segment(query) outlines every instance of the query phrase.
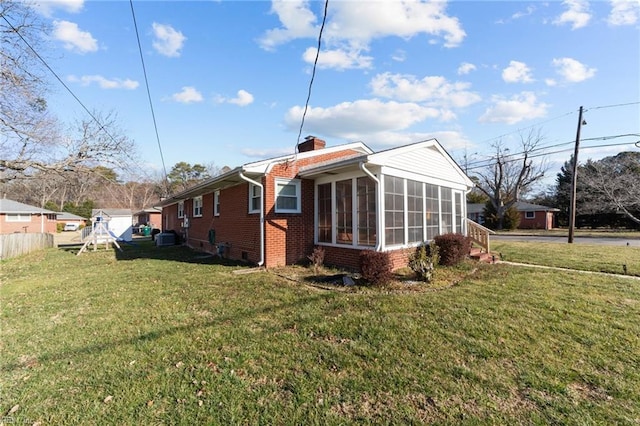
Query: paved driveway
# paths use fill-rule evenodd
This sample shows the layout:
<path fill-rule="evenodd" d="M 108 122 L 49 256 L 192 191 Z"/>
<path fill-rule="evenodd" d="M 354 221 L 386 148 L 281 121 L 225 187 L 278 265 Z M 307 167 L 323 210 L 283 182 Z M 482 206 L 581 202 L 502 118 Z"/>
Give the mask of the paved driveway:
<path fill-rule="evenodd" d="M 640 247 L 640 235 L 635 238 L 622 238 L 600 237 L 574 237 L 574 244 L 608 245 L 615 246 L 625 246 Z M 491 241 L 516 241 L 533 242 L 556 243 L 567 243 L 567 237 L 545 236 L 510 235 L 491 235 Z"/>

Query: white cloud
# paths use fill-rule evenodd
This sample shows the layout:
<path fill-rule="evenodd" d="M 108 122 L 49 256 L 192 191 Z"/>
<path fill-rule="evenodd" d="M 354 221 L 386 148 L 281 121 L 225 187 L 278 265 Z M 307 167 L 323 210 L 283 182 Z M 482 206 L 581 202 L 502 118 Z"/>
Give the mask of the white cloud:
<path fill-rule="evenodd" d="M 89 52 L 94 52 L 98 50 L 98 44 L 96 39 L 94 39 L 90 33 L 85 31 L 81 31 L 76 23 L 62 20 L 64 21 L 53 21 L 53 37 L 58 40 L 63 41 L 65 49 L 77 52 L 83 54 Z"/>
<path fill-rule="evenodd" d="M 511 17 L 511 19 L 516 20 L 521 18 L 527 16 L 531 15 L 536 10 L 535 6 L 530 5 L 523 11 L 518 12 L 514 13 Z"/>
<path fill-rule="evenodd" d="M 607 20 L 608 23 L 615 26 L 632 25 L 636 24 L 640 19 L 640 0 L 611 0 L 611 4 L 612 8 L 609 16 Z"/>
<path fill-rule="evenodd" d="M 97 83 L 100 88 L 105 89 L 124 89 L 131 90 L 135 89 L 140 85 L 137 81 L 129 79 L 124 79 L 124 80 L 116 78 L 112 79 L 108 79 L 100 75 L 87 75 L 79 77 L 71 75 L 67 78 L 69 82 L 79 83 L 83 86 L 88 86 L 93 83 Z"/>
<path fill-rule="evenodd" d="M 204 98 L 198 90 L 191 86 L 182 87 L 182 91 L 171 95 L 170 99 L 177 102 L 182 103 L 188 104 L 189 103 L 193 103 L 202 102 Z"/>
<path fill-rule="evenodd" d="M 76 13 L 80 12 L 83 8 L 84 4 L 84 0 L 49 0 L 43 1 L 30 3 L 34 8 L 36 10 L 43 15 L 49 17 L 52 15 L 55 10 L 62 10 L 69 13 Z"/>
<path fill-rule="evenodd" d="M 467 62 L 463 62 L 458 68 L 457 71 L 458 75 L 464 75 L 468 74 L 472 71 L 474 71 L 477 69 L 476 65 Z"/>
<path fill-rule="evenodd" d="M 393 53 L 391 57 L 394 61 L 399 62 L 404 62 L 406 59 L 406 52 L 400 48 Z"/>
<path fill-rule="evenodd" d="M 423 106 L 414 103 L 384 102 L 377 99 L 370 100 L 359 100 L 352 102 L 346 102 L 327 108 L 317 107 L 308 109 L 305 119 L 305 128 L 311 133 L 343 138 L 349 140 L 355 140 L 363 135 L 368 135 L 380 132 L 402 130 L 429 118 L 435 119 L 439 117 L 440 113 L 437 109 Z M 285 116 L 285 123 L 289 129 L 298 129 L 304 108 L 300 106 L 296 106 L 289 109 Z"/>
<path fill-rule="evenodd" d="M 591 18 L 591 14 L 589 10 L 589 3 L 585 0 L 566 0 L 562 2 L 567 9 L 558 17 L 552 22 L 557 25 L 571 24 L 573 30 L 584 27 L 588 24 Z"/>
<path fill-rule="evenodd" d="M 320 29 L 316 27 L 316 17 L 310 9 L 307 1 L 301 0 L 290 1 L 282 0 L 273 0 L 270 12 L 277 15 L 283 27 L 269 30 L 265 34 L 259 41 L 261 47 L 267 50 L 272 50 L 277 46 L 298 38 L 310 38 L 317 37 Z"/>
<path fill-rule="evenodd" d="M 480 96 L 473 92 L 469 91 L 470 83 L 462 82 L 451 83 L 441 76 L 427 76 L 419 80 L 415 76 L 387 73 L 383 73 L 373 77 L 370 83 L 373 93 L 378 96 L 412 102 L 427 102 L 431 106 L 446 108 L 463 108 L 480 101 Z M 444 116 L 440 118 L 448 118 Z"/>
<path fill-rule="evenodd" d="M 455 47 L 462 43 L 466 34 L 457 18 L 446 14 L 446 2 L 439 1 L 429 2 L 410 0 L 396 0 L 383 2 L 341 1 L 332 4 L 323 33 L 323 40 L 326 44 L 328 52 L 334 52 L 336 57 L 328 59 L 324 66 L 333 64 L 344 69 L 346 64 L 356 65 L 360 68 L 364 67 L 359 51 L 367 51 L 371 41 L 386 37 L 399 37 L 407 39 L 420 34 L 431 36 L 430 43 L 440 40 L 446 47 Z M 271 11 L 279 17 L 281 27 L 266 31 L 258 41 L 261 47 L 267 50 L 272 50 L 278 46 L 296 39 L 303 38 L 318 39 L 321 16 L 314 15 L 310 8 L 310 2 L 306 0 L 273 0 Z M 340 50 L 343 56 L 339 57 Z"/>
<path fill-rule="evenodd" d="M 339 70 L 352 69 L 364 69 L 371 68 L 373 58 L 369 56 L 362 56 L 358 50 L 348 50 L 337 49 L 333 50 L 322 50 L 318 58 L 317 66 L 322 69 L 325 68 L 330 68 Z M 310 64 L 314 63 L 316 56 L 317 48 L 311 47 L 303 53 L 303 60 Z"/>
<path fill-rule="evenodd" d="M 552 62 L 553 66 L 556 67 L 556 72 L 563 77 L 564 81 L 570 83 L 575 83 L 583 81 L 593 77 L 597 70 L 594 68 L 590 68 L 576 60 L 572 58 L 565 57 L 563 58 L 555 58 Z"/>
<path fill-rule="evenodd" d="M 523 92 L 518 95 L 512 96 L 510 100 L 500 96 L 495 96 L 492 98 L 493 106 L 489 107 L 479 119 L 480 123 L 498 123 L 515 124 L 524 120 L 530 120 L 540 118 L 546 116 L 549 105 L 538 101 L 534 93 L 530 92 Z"/>
<path fill-rule="evenodd" d="M 525 63 L 511 60 L 508 67 L 503 70 L 502 75 L 503 80 L 508 83 L 530 83 L 534 81 L 531 75 L 531 70 Z"/>
<path fill-rule="evenodd" d="M 241 89 L 237 92 L 237 96 L 234 98 L 226 100 L 226 102 L 240 106 L 246 106 L 252 103 L 253 103 L 254 99 L 253 95 L 246 91 Z"/>
<path fill-rule="evenodd" d="M 155 38 L 152 44 L 155 50 L 162 55 L 169 57 L 179 57 L 181 53 L 180 50 L 182 49 L 187 38 L 181 32 L 174 29 L 171 25 L 159 24 L 155 22 L 152 24 L 153 32 Z"/>

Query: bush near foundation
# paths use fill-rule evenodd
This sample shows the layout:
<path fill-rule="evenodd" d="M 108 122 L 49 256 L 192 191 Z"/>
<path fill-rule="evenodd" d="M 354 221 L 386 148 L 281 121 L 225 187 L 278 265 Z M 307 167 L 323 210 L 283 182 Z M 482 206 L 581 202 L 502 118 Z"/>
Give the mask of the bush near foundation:
<path fill-rule="evenodd" d="M 392 279 L 392 264 L 388 253 L 384 252 L 378 252 L 371 250 L 365 250 L 360 253 L 360 266 L 362 278 L 372 285 L 381 285 L 386 283 Z"/>
<path fill-rule="evenodd" d="M 440 260 L 439 264 L 445 266 L 452 266 L 456 265 L 466 258 L 469 255 L 471 247 L 471 240 L 467 237 L 461 234 L 455 233 L 450 233 L 441 235 L 435 237 L 434 240 L 439 249 Z"/>

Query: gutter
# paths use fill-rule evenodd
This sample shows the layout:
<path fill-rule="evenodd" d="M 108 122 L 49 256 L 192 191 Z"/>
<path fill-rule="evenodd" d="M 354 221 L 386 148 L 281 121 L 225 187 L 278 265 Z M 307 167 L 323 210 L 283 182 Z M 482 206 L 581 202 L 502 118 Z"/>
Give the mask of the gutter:
<path fill-rule="evenodd" d="M 257 186 L 260 188 L 261 199 L 260 214 L 260 261 L 258 262 L 258 266 L 263 266 L 264 262 L 265 247 L 264 224 L 265 217 L 264 216 L 264 202 L 265 204 L 264 195 L 264 186 L 260 183 L 247 177 L 240 170 L 237 175 L 245 181 Z"/>
<path fill-rule="evenodd" d="M 359 168 L 377 184 L 377 190 L 378 202 L 376 203 L 377 209 L 380 205 L 381 193 L 381 189 L 380 180 L 370 171 L 365 167 L 365 162 L 360 160 L 359 164 Z M 382 226 L 382 215 L 377 215 L 376 231 L 378 236 L 375 248 L 376 251 L 381 251 L 382 245 L 382 237 L 383 233 Z"/>

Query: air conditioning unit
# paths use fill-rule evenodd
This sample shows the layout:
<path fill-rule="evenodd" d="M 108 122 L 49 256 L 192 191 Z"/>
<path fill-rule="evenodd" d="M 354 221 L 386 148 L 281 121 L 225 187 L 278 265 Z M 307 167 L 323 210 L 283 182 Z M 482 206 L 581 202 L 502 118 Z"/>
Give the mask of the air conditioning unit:
<path fill-rule="evenodd" d="M 175 235 L 172 233 L 160 233 L 155 236 L 155 240 L 156 246 L 168 246 L 175 245 Z"/>

